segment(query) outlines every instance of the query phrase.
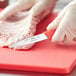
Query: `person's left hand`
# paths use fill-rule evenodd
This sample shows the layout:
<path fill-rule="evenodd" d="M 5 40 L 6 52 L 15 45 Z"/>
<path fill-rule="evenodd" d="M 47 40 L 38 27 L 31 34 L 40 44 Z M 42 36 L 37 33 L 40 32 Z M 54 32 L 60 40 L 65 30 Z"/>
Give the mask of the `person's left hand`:
<path fill-rule="evenodd" d="M 23 10 L 27 10 L 30 9 L 30 15 L 35 16 L 37 16 L 41 14 L 41 13 L 45 14 L 42 16 L 45 16 L 49 14 L 53 9 L 57 0 L 18 0 L 18 1 L 7 6 L 0 14 L 0 20 L 4 20 L 11 16 L 12 15 L 18 12 Z"/>

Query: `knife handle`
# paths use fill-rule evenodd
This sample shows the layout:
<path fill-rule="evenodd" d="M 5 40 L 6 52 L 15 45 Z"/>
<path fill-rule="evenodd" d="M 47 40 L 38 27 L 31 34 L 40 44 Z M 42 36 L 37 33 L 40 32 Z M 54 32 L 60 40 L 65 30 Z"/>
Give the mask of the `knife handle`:
<path fill-rule="evenodd" d="M 47 37 L 49 39 L 51 39 L 53 35 L 56 30 L 57 29 L 53 29 L 43 32 Z"/>

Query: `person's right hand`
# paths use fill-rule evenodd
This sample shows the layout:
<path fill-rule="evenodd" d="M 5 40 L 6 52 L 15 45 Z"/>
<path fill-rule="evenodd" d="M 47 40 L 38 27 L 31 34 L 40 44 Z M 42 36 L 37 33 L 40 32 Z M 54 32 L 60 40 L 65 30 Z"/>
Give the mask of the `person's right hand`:
<path fill-rule="evenodd" d="M 72 40 L 76 40 L 76 1 L 72 1 L 74 2 L 68 3 L 70 4 L 66 6 L 61 12 L 60 14 L 59 12 L 59 14 L 54 21 L 50 24 L 49 25 L 47 28 L 47 30 L 54 29 L 58 28 L 57 29 L 55 33 L 52 38 L 52 42 L 60 43 L 69 44 Z"/>

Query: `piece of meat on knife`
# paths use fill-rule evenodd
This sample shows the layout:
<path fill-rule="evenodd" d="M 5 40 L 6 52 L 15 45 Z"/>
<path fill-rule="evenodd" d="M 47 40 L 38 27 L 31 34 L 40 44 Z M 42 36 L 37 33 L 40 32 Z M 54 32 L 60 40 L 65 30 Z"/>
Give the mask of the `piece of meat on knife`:
<path fill-rule="evenodd" d="M 4 21 L 0 21 L 0 46 L 3 47 L 8 46 L 8 47 L 14 43 L 26 38 L 30 37 L 34 35 L 36 31 L 36 27 L 39 22 L 51 12 L 47 10 L 47 12 L 46 10 L 44 14 L 44 12 L 39 15 L 40 16 L 34 17 L 30 16 L 29 11 L 22 11 L 15 14 Z M 27 49 L 31 48 L 34 44 L 30 44 L 28 45 L 24 45 L 13 48 L 15 49 Z"/>

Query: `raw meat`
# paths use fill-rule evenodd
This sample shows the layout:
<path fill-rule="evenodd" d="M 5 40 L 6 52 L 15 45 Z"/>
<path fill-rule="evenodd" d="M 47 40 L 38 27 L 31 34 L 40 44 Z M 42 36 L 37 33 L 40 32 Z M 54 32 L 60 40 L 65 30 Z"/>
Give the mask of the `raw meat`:
<path fill-rule="evenodd" d="M 47 10 L 45 11 L 39 15 L 40 16 L 34 17 L 30 16 L 29 12 L 31 11 L 22 11 L 15 14 L 9 18 L 4 21 L 0 21 L 0 46 L 3 47 L 8 46 L 8 47 L 14 43 L 20 40 L 30 37 L 34 35 L 36 31 L 36 25 L 45 17 L 51 12 Z M 24 45 L 20 47 L 16 47 L 13 49 L 27 49 L 31 48 L 34 44 L 29 44 L 31 45 Z"/>

